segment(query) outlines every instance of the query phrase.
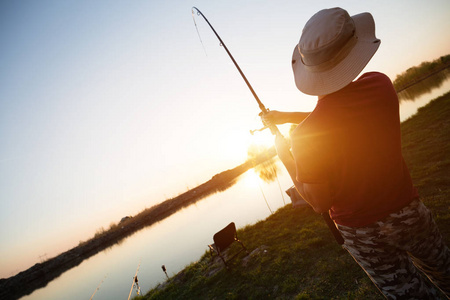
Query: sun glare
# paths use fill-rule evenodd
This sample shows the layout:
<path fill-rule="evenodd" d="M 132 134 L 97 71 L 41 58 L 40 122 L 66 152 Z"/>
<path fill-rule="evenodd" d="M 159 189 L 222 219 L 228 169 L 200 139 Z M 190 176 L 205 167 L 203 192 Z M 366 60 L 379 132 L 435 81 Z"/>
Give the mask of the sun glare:
<path fill-rule="evenodd" d="M 255 172 L 253 168 L 245 173 L 243 179 L 242 177 L 242 182 L 243 180 L 245 186 L 254 187 L 258 187 L 260 183 L 261 180 L 257 174 Z"/>
<path fill-rule="evenodd" d="M 250 142 L 248 146 L 253 145 L 259 146 L 263 147 L 268 148 L 272 147 L 274 144 L 274 136 L 269 133 L 268 130 L 264 132 L 255 132 L 252 136 L 251 134 Z"/>
<path fill-rule="evenodd" d="M 240 160 L 244 159 L 248 159 L 248 151 L 251 149 L 268 149 L 274 146 L 274 137 L 267 131 L 262 132 L 257 132 L 252 135 L 248 132 L 244 134 L 239 135 L 235 135 L 222 144 L 223 148 L 221 149 L 226 156 L 231 157 L 235 159 L 237 158 Z"/>

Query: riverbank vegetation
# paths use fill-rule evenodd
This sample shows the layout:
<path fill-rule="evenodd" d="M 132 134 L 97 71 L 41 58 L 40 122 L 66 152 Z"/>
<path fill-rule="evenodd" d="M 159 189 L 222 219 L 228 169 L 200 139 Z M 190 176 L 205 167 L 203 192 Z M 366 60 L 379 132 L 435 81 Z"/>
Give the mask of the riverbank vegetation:
<path fill-rule="evenodd" d="M 250 254 L 240 253 L 237 258 L 231 261 L 229 270 L 225 269 L 221 261 L 207 252 L 196 262 L 189 265 L 183 270 L 138 299 L 384 299 L 362 270 L 346 251 L 337 244 L 320 216 L 307 206 L 293 209 L 289 203 L 265 220 L 238 230 L 238 235 L 249 250 Z M 402 123 L 402 145 L 405 159 L 410 169 L 414 184 L 418 189 L 424 203 L 431 209 L 447 244 L 450 243 L 450 92 L 420 109 L 416 115 Z M 228 251 L 230 256 L 240 248 L 236 243 Z"/>
<path fill-rule="evenodd" d="M 412 67 L 408 69 L 404 72 L 396 76 L 395 80 L 393 82 L 394 87 L 398 93 L 399 92 L 434 74 L 443 70 L 450 67 L 450 54 L 441 57 L 430 62 L 422 62 L 420 65 Z"/>

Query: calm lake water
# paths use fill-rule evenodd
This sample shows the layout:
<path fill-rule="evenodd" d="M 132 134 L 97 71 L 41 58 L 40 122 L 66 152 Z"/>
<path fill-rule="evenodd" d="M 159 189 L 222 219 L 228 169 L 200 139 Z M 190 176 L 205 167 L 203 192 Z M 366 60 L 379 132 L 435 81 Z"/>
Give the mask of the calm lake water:
<path fill-rule="evenodd" d="M 121 243 L 86 260 L 76 267 L 66 272 L 46 286 L 20 299 L 90 299 L 99 284 L 104 280 L 93 299 L 127 299 L 135 272 L 140 262 L 138 277 L 142 292 L 146 292 L 157 284 L 165 281 L 166 277 L 160 266 L 165 264 L 169 276 L 176 274 L 187 265 L 196 260 L 208 249 L 207 245 L 212 243 L 212 235 L 233 221 L 238 228 L 264 219 L 271 214 L 257 182 L 257 176 L 251 169 L 241 176 L 239 181 L 233 186 L 224 192 L 212 195 L 182 210 L 162 221 L 138 232 Z M 260 183 L 270 208 L 274 211 L 290 201 L 285 193 L 283 197 L 277 182 L 269 184 Z M 285 172 L 278 175 L 281 186 L 286 189 L 291 186 L 288 176 Z M 134 289 L 132 295 L 137 295 Z"/>
<path fill-rule="evenodd" d="M 278 177 L 280 186 L 277 181 L 268 184 L 259 179 L 252 169 L 242 175 L 236 184 L 224 192 L 212 195 L 182 210 L 162 221 L 138 232 L 116 245 L 84 261 L 78 266 L 67 271 L 44 287 L 21 299 L 25 300 L 48 299 L 90 299 L 95 292 L 93 299 L 97 300 L 106 299 L 127 299 L 130 291 L 134 274 L 139 265 L 138 279 L 143 294 L 158 284 L 165 281 L 166 277 L 160 266 L 165 265 L 169 276 L 173 276 L 186 266 L 200 258 L 208 249 L 207 245 L 212 243 L 212 235 L 233 221 L 240 228 L 266 218 L 271 214 L 270 208 L 273 212 L 291 201 L 283 191 L 293 185 L 287 173 L 280 165 Z M 401 101 L 400 114 L 402 121 L 408 118 L 416 112 L 418 108 L 450 90 L 450 80 L 448 76 L 432 90 L 411 100 L 411 95 Z M 137 290 L 133 289 L 132 296 L 136 295 Z"/>

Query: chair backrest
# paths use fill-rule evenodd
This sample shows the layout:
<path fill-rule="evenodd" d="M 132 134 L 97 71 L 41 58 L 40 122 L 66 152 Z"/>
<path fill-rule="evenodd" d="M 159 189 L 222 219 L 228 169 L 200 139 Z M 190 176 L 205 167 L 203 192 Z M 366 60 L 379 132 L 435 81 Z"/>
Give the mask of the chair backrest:
<path fill-rule="evenodd" d="M 236 223 L 232 222 L 231 223 L 221 230 L 215 234 L 214 233 L 213 239 L 216 247 L 219 252 L 223 251 L 232 244 L 235 240 L 236 234 L 236 229 L 235 224 Z"/>

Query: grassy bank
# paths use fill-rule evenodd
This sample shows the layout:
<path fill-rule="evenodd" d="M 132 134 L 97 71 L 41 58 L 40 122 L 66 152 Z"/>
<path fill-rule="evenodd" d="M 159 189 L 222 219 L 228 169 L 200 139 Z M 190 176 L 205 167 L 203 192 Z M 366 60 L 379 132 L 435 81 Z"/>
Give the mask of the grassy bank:
<path fill-rule="evenodd" d="M 307 207 L 292 209 L 291 205 L 287 205 L 265 220 L 238 230 L 238 236 L 245 243 L 251 254 L 247 256 L 243 253 L 231 262 L 231 270 L 225 270 L 217 259 L 211 260 L 208 251 L 197 262 L 192 264 L 160 286 L 150 291 L 146 295 L 135 299 L 367 299 L 384 299 L 379 293 L 361 269 L 346 252 L 337 245 L 320 216 Z M 425 106 L 414 116 L 402 124 L 403 152 L 414 181 L 424 202 L 432 210 L 447 243 L 450 243 L 450 92 Z M 230 255 L 239 248 L 231 247 Z"/>

